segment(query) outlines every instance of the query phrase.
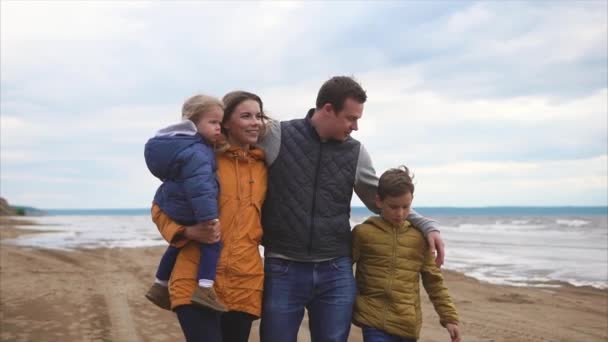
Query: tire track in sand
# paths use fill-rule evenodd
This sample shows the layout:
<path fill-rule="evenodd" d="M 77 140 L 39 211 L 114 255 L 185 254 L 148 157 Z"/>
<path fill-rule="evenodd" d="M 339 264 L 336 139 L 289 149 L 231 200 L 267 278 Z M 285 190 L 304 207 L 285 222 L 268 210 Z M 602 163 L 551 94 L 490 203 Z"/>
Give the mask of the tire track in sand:
<path fill-rule="evenodd" d="M 103 287 L 104 297 L 112 329 L 111 330 L 112 341 L 119 342 L 140 342 L 141 338 L 137 333 L 128 302 L 128 291 L 127 284 L 136 284 L 133 275 L 127 270 L 123 270 L 120 265 L 113 264 L 113 260 L 111 254 L 113 250 L 109 249 L 104 252 L 104 264 L 107 270 L 102 274 L 101 285 Z"/>

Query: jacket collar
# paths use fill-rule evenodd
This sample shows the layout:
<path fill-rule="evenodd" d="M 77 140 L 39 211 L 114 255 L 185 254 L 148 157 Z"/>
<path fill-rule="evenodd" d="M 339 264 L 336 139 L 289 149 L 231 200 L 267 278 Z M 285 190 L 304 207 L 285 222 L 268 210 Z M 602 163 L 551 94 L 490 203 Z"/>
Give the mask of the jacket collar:
<path fill-rule="evenodd" d="M 411 226 L 408 220 L 398 225 L 393 224 L 386 220 L 380 216 L 373 216 L 369 218 L 363 223 L 370 224 L 378 228 L 387 232 L 392 232 L 396 230 L 398 233 L 402 233 L 408 230 Z"/>
<path fill-rule="evenodd" d="M 309 133 L 318 140 L 321 141 L 321 137 L 319 135 L 316 129 L 313 125 L 312 122 L 312 118 L 315 112 L 315 108 L 311 108 L 307 113 L 305 117 L 305 121 L 306 127 Z"/>
<path fill-rule="evenodd" d="M 229 145 L 226 150 L 221 153 L 235 157 L 248 157 L 257 160 L 264 160 L 265 155 L 263 150 L 256 146 L 252 146 L 248 151 L 244 151 L 240 146 L 235 146 Z"/>

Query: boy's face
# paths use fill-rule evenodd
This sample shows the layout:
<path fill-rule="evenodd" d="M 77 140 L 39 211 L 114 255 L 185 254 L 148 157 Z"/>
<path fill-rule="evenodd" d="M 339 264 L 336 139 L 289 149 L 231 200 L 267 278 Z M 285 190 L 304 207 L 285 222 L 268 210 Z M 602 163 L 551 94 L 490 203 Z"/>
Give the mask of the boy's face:
<path fill-rule="evenodd" d="M 223 116 L 223 110 L 220 106 L 215 106 L 201 115 L 199 120 L 196 125 L 198 133 L 202 135 L 208 143 L 215 143 L 219 139 L 221 130 L 221 123 Z"/>
<path fill-rule="evenodd" d="M 382 215 L 383 218 L 393 224 L 398 225 L 404 222 L 409 214 L 411 209 L 411 205 L 413 200 L 413 195 L 410 191 L 404 194 L 399 196 L 387 196 L 383 199 L 376 195 L 376 203 L 377 207 L 381 209 Z"/>

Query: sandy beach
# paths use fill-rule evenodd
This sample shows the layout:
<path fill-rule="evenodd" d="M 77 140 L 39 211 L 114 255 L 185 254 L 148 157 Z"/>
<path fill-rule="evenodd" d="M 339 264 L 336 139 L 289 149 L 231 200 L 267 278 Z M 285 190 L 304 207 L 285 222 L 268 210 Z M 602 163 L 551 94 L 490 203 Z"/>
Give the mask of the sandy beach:
<path fill-rule="evenodd" d="M 174 314 L 157 308 L 146 300 L 143 295 L 151 283 L 155 269 L 163 248 L 135 248 L 82 250 L 71 252 L 10 246 L 2 244 L 0 248 L 0 341 L 181 341 L 183 337 Z M 608 341 L 608 291 L 585 287 L 562 286 L 558 288 L 527 288 L 491 285 L 454 272 L 444 271 L 446 282 L 461 316 L 464 341 Z M 424 324 L 420 341 L 449 341 L 448 334 L 440 325 L 431 304 L 423 293 Z M 0 240 L 37 232 L 32 230 L 14 228 L 14 220 L 2 217 L 0 221 Z M 302 325 L 299 341 L 309 341 L 306 318 Z M 361 341 L 360 329 L 353 326 L 349 341 Z M 258 341 L 257 320 L 249 341 Z"/>

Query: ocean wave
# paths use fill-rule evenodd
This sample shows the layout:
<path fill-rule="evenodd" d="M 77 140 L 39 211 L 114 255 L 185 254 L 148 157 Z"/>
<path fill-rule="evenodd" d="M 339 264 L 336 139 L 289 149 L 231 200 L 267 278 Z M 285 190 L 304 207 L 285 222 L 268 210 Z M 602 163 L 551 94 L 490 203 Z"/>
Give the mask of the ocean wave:
<path fill-rule="evenodd" d="M 556 223 L 563 226 L 574 227 L 578 227 L 585 226 L 590 224 L 590 221 L 583 220 L 577 219 L 573 219 L 569 220 L 565 219 L 558 219 L 554 222 Z"/>
<path fill-rule="evenodd" d="M 493 217 L 453 217 L 440 226 L 447 250 L 445 267 L 491 283 L 519 286 L 553 287 L 562 282 L 578 286 L 592 286 L 598 288 L 608 288 L 607 262 L 608 250 L 608 231 L 605 217 L 541 218 L 521 219 L 514 217 L 497 220 Z M 40 226 L 24 226 L 23 228 L 39 230 L 44 233 L 22 235 L 15 239 L 3 240 L 2 243 L 41 248 L 67 250 L 105 248 L 135 248 L 167 245 L 148 216 L 53 216 L 33 218 Z M 360 223 L 365 217 L 352 217 L 351 224 Z"/>

